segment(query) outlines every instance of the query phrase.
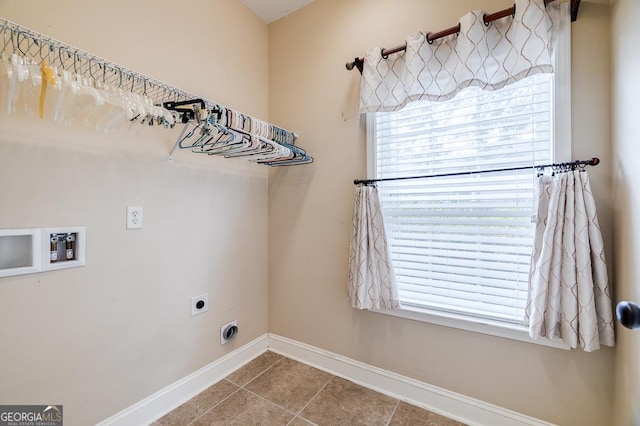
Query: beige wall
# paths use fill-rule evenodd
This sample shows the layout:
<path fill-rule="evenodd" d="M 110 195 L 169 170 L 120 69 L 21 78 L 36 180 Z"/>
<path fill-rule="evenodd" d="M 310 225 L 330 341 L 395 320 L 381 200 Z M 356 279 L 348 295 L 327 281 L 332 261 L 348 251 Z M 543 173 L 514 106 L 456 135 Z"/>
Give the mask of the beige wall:
<path fill-rule="evenodd" d="M 610 423 L 613 351 L 606 349 L 590 354 L 569 352 L 349 309 L 346 300 L 347 261 L 354 178 L 364 176 L 364 128 L 357 114 L 358 74 L 345 71 L 343 63 L 371 47 L 396 45 L 411 31 L 449 27 L 464 12 L 479 7 L 479 1 L 413 0 L 320 0 L 268 27 L 235 0 L 173 2 L 116 0 L 99 8 L 77 0 L 35 2 L 0 0 L 0 15 L 154 77 L 255 116 L 301 131 L 301 143 L 317 160 L 312 166 L 282 168 L 271 171 L 267 195 L 267 170 L 240 162 L 199 157 L 183 152 L 171 166 L 164 159 L 178 134 L 157 129 L 143 129 L 135 135 L 104 135 L 85 129 L 59 127 L 21 117 L 0 115 L 0 228 L 60 226 L 87 226 L 88 251 L 86 268 L 0 279 L 0 403 L 63 403 L 68 425 L 83 425 L 97 422 L 159 390 L 269 330 L 273 332 L 561 425 L 604 425 Z M 606 241 L 612 241 L 612 214 L 609 199 L 612 163 L 609 145 L 609 68 L 609 11 L 609 7 L 582 2 L 579 21 L 573 24 L 573 158 L 599 156 L 604 163 L 590 172 Z M 619 136 L 617 160 L 626 174 L 617 177 L 616 219 L 631 225 L 634 199 L 629 182 L 634 182 L 633 119 L 629 96 L 620 91 L 613 107 L 625 107 L 626 134 Z M 638 396 L 638 340 L 621 332 L 617 384 L 631 393 L 619 397 L 623 426 L 630 423 Z M 634 284 L 633 235 L 618 227 L 616 270 L 623 285 L 618 294 L 639 300 L 640 290 Z M 141 231 L 124 231 L 124 215 L 127 204 L 144 206 L 145 228 Z M 241 332 L 237 341 L 222 348 L 217 342 L 220 323 L 238 318 Z M 209 291 L 210 312 L 192 319 L 189 315 L 189 296 Z M 483 0 L 481 6 L 489 12 L 511 5 L 512 0 Z M 618 11 L 613 25 L 632 26 Z M 620 0 L 618 9 L 636 8 L 631 0 Z M 58 184 L 52 183 L 52 164 L 68 165 L 55 171 Z M 627 40 L 625 58 L 639 45 Z M 613 75 L 630 81 L 631 77 L 619 70 Z"/>
<path fill-rule="evenodd" d="M 638 218 L 640 211 L 640 190 L 637 185 L 640 180 L 640 150 L 638 144 L 640 132 L 640 122 L 638 118 L 638 99 L 640 99 L 640 30 L 638 26 L 640 19 L 640 4 L 635 0 L 614 0 L 612 7 L 612 129 L 614 151 L 615 211 L 615 244 L 616 300 L 630 300 L 640 304 L 640 266 L 637 253 L 640 248 L 640 228 Z M 640 331 L 631 331 L 618 326 L 618 344 L 615 360 L 615 425 L 628 426 L 640 424 Z"/>
<path fill-rule="evenodd" d="M 0 404 L 64 404 L 65 425 L 92 425 L 135 403 L 268 331 L 268 270 L 267 169 L 241 161 L 207 158 L 180 151 L 172 165 L 165 160 L 178 132 L 146 127 L 134 135 L 99 133 L 88 129 L 51 125 L 23 117 L 0 115 L 0 228 L 87 226 L 87 267 L 0 279 Z M 71 0 L 45 2 L 0 0 L 0 15 L 111 60 L 254 116 L 267 119 L 268 27 L 237 0 L 135 1 L 118 0 L 100 3 Z M 125 231 L 126 205 L 144 206 L 144 230 Z M 237 318 L 241 331 L 236 341 L 221 348 L 219 341 L 219 325 Z M 208 291 L 210 306 L 208 313 L 190 318 L 190 297 Z"/>
<path fill-rule="evenodd" d="M 608 425 L 611 418 L 613 350 L 605 349 L 589 354 L 578 351 L 566 351 L 351 309 L 346 300 L 349 239 L 354 192 L 353 179 L 365 176 L 365 128 L 357 113 L 359 74 L 345 71 L 344 63 L 374 46 L 391 47 L 400 44 L 406 35 L 417 30 L 439 30 L 454 24 L 466 11 L 481 7 L 490 12 L 512 5 L 512 0 L 455 1 L 425 0 L 319 0 L 269 26 L 269 119 L 301 131 L 301 143 L 316 157 L 313 166 L 285 168 L 269 172 L 270 331 L 438 386 L 561 425 Z M 573 158 L 601 157 L 602 165 L 590 172 L 610 259 L 612 233 L 610 200 L 611 170 L 609 102 L 609 6 L 582 2 L 579 21 L 572 25 L 573 45 Z"/>

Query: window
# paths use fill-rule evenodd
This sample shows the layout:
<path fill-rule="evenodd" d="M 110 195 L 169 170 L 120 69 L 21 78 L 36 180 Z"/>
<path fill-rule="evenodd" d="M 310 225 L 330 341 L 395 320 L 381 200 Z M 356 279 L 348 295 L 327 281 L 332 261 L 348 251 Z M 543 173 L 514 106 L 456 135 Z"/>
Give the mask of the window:
<path fill-rule="evenodd" d="M 514 325 L 522 324 L 527 295 L 527 284 L 535 224 L 533 222 L 535 170 L 523 170 L 386 182 L 378 185 L 402 307 Z M 472 88 L 465 89 L 452 100 L 444 102 L 416 101 L 400 111 L 388 113 L 373 113 L 368 115 L 369 169 L 378 178 L 426 175 L 506 168 L 568 160 L 570 146 L 568 76 L 568 64 L 557 64 L 555 75 L 538 74 L 493 92 Z M 557 50 L 568 59 L 568 29 Z"/>

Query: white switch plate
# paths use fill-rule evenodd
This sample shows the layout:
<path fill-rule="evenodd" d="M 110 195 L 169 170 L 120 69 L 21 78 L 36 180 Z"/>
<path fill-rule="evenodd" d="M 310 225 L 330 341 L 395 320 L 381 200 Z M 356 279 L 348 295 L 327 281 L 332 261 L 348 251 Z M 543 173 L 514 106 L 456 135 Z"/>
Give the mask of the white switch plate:
<path fill-rule="evenodd" d="M 138 206 L 127 206 L 127 229 L 143 229 L 143 208 Z"/>

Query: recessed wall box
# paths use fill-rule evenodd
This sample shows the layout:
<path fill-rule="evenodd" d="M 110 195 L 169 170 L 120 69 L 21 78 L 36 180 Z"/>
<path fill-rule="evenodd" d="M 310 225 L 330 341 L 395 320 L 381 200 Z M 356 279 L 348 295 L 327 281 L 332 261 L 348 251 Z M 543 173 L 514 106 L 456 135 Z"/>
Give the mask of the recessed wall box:
<path fill-rule="evenodd" d="M 4 229 L 0 231 L 0 277 L 27 274 L 39 272 L 41 268 L 40 245 L 41 236 L 40 229 Z"/>
<path fill-rule="evenodd" d="M 61 227 L 59 228 L 43 228 L 41 231 L 42 244 L 41 245 L 41 267 L 42 271 L 48 271 L 75 267 L 84 266 L 86 262 L 86 231 L 84 227 Z"/>

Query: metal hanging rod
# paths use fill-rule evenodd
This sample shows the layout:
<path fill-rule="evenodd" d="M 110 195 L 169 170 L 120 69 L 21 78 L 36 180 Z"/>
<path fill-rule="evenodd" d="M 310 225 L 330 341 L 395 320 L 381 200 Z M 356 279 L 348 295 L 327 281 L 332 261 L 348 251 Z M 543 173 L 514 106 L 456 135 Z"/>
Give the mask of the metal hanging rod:
<path fill-rule="evenodd" d="M 142 95 L 146 95 L 154 104 L 160 105 L 164 101 L 172 100 L 178 101 L 196 98 L 197 96 L 175 87 L 139 73 L 95 55 L 13 22 L 0 17 L 0 53 L 9 55 L 13 53 L 29 57 L 40 63 L 46 60 L 49 65 L 84 76 L 90 77 L 97 81 Z"/>
<path fill-rule="evenodd" d="M 483 20 L 486 26 L 493 21 L 509 16 L 513 16 L 515 13 L 515 5 L 491 14 L 486 14 L 483 16 Z M 457 25 L 435 33 L 429 32 L 426 36 L 427 42 L 431 43 L 435 40 L 451 35 L 459 33 L 461 29 L 459 22 Z M 356 58 L 352 61 L 346 63 L 346 69 L 351 70 L 357 68 L 362 75 L 365 58 Z M 385 58 L 389 55 L 401 52 L 406 50 L 406 44 L 388 49 L 382 49 L 381 55 Z M 574 22 L 577 18 L 578 9 L 580 4 L 580 0 L 571 0 L 571 18 Z M 557 0 L 545 0 L 545 5 L 552 2 Z"/>
<path fill-rule="evenodd" d="M 298 134 L 217 104 L 188 92 L 139 73 L 95 55 L 8 20 L 0 17 L 0 57 L 15 54 L 28 58 L 39 64 L 45 61 L 50 66 L 82 76 L 91 78 L 94 82 L 103 84 L 140 95 L 144 95 L 154 104 L 180 113 L 183 124 L 195 119 L 196 111 L 177 107 L 194 104 L 210 113 L 216 111 L 225 110 L 247 121 L 266 128 L 270 139 L 277 143 L 285 142 L 292 145 L 297 138 Z"/>
<path fill-rule="evenodd" d="M 456 172 L 449 173 L 414 176 L 376 179 L 358 179 L 354 180 L 354 185 L 367 185 L 379 182 L 419 179 L 458 176 L 480 174 L 499 172 L 533 169 L 543 169 L 547 168 L 566 169 L 572 170 L 579 167 L 590 166 L 597 166 L 600 162 L 599 158 L 594 157 L 588 160 L 579 160 L 570 162 L 549 164 L 542 165 L 524 166 L 506 168 L 483 170 Z"/>

